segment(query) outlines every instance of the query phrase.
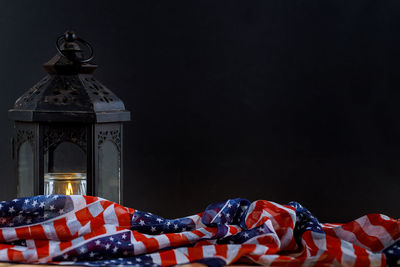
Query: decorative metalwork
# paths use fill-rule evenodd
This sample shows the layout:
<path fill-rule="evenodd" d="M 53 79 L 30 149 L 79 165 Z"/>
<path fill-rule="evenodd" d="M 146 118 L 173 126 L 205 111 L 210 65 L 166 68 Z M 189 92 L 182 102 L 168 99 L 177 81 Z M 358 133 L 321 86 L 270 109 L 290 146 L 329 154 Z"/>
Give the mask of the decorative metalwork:
<path fill-rule="evenodd" d="M 108 140 L 109 140 L 113 141 L 116 145 L 119 151 L 120 151 L 121 147 L 121 135 L 119 130 L 108 130 L 104 131 L 99 131 L 97 138 L 98 138 L 98 146 L 101 146 L 102 143 Z"/>
<path fill-rule="evenodd" d="M 86 153 L 87 147 L 87 137 L 86 128 L 82 127 L 47 127 L 44 132 L 43 142 L 43 146 L 44 152 L 48 151 L 49 149 L 57 146 L 61 143 L 66 141 L 71 142 L 77 145 Z"/>
<path fill-rule="evenodd" d="M 33 146 L 34 144 L 34 132 L 33 130 L 23 129 L 17 129 L 16 134 L 16 148 L 20 148 L 18 147 L 23 143 L 27 141 Z"/>

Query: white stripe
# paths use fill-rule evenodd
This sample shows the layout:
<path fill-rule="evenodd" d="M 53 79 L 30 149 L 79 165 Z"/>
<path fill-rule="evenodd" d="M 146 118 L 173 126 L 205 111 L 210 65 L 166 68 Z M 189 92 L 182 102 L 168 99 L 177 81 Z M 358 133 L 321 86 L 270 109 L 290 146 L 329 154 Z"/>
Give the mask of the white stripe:
<path fill-rule="evenodd" d="M 80 236 L 87 234 L 91 232 L 91 222 L 90 222 L 88 223 L 87 223 L 82 227 L 79 229 L 78 234 Z"/>
<path fill-rule="evenodd" d="M 95 217 L 97 216 L 104 210 L 103 207 L 99 201 L 92 203 L 88 206 L 88 209 L 92 216 Z"/>
<path fill-rule="evenodd" d="M 189 261 L 185 254 L 187 254 L 187 248 L 182 247 L 184 248 L 174 249 L 173 251 L 175 254 L 176 261 L 178 265 L 181 264 L 188 263 Z"/>
<path fill-rule="evenodd" d="M 215 256 L 216 252 L 215 247 L 214 245 L 208 245 L 206 246 L 202 246 L 203 252 L 203 258 L 206 258 Z"/>
<path fill-rule="evenodd" d="M 380 253 L 374 253 L 370 251 L 366 250 L 369 255 L 370 265 L 371 266 L 381 266 L 382 258 L 384 254 Z"/>
<path fill-rule="evenodd" d="M 118 225 L 118 219 L 115 213 L 114 206 L 116 204 L 113 204 L 106 208 L 106 209 L 103 214 L 104 220 L 106 224 L 117 225 Z"/>
<path fill-rule="evenodd" d="M 159 245 L 160 250 L 162 248 L 164 248 L 170 246 L 170 242 L 168 238 L 165 234 L 161 234 L 163 235 L 154 236 L 154 237 L 157 241 Z"/>
<path fill-rule="evenodd" d="M 354 266 L 356 259 L 356 257 L 354 253 L 354 249 L 352 244 L 351 243 L 344 240 L 340 240 L 341 242 L 341 247 L 342 255 L 341 264 L 344 266 Z"/>
<path fill-rule="evenodd" d="M 4 249 L 0 250 L 0 261 L 9 261 L 8 255 L 7 251 L 8 253 L 8 249 Z"/>
<path fill-rule="evenodd" d="M 153 263 L 160 265 L 161 265 L 161 260 L 160 256 L 158 252 L 150 254 L 150 256 L 152 259 Z"/>
<path fill-rule="evenodd" d="M 80 223 L 77 219 L 75 215 L 75 213 L 70 213 L 66 218 L 66 223 L 68 227 L 71 234 L 71 235 L 75 235 L 79 230 L 81 228 L 81 224 Z"/>
<path fill-rule="evenodd" d="M 26 250 L 22 252 L 24 258 L 27 262 L 31 262 L 36 261 L 38 257 L 36 249 L 26 248 Z M 1 255 L 0 257 L 1 259 Z"/>
<path fill-rule="evenodd" d="M 349 242 L 358 246 L 369 250 L 370 248 L 364 245 L 358 240 L 356 235 L 352 232 L 347 230 L 345 230 L 341 227 L 336 227 L 338 228 L 333 228 L 335 233 L 336 233 L 337 237 L 341 239 Z"/>
<path fill-rule="evenodd" d="M 53 224 L 53 222 L 49 222 L 51 223 L 45 223 L 42 225 L 44 232 L 46 236 L 49 240 L 57 240 L 59 239 L 56 232 L 55 228 Z"/>
<path fill-rule="evenodd" d="M 360 225 L 364 231 L 366 233 L 371 236 L 373 236 L 379 239 L 380 240 L 384 247 L 386 247 L 394 243 L 394 240 L 393 240 L 391 235 L 387 232 L 385 228 L 381 226 L 372 225 L 368 217 L 364 216 L 360 218 L 355 221 L 360 224 Z"/>
<path fill-rule="evenodd" d="M 229 265 L 234 259 L 237 255 L 241 246 L 242 245 L 233 244 L 231 244 L 226 247 L 228 247 L 227 251 L 227 255 L 226 264 Z"/>
<path fill-rule="evenodd" d="M 7 227 L 6 228 L 2 228 L 2 233 L 4 238 L 7 242 L 12 241 L 18 240 L 17 234 L 16 233 L 15 228 L 11 228 Z"/>
<path fill-rule="evenodd" d="M 85 200 L 83 196 L 79 195 L 71 195 L 68 197 L 70 197 L 73 203 L 74 207 L 73 211 L 76 211 L 81 210 L 81 209 L 86 207 L 87 205 Z"/>

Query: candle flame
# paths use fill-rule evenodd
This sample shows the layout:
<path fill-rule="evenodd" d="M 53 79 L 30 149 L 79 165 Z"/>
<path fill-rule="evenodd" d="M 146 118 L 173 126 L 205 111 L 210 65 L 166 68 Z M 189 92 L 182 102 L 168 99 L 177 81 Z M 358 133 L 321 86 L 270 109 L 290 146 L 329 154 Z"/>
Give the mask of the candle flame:
<path fill-rule="evenodd" d="M 69 181 L 66 191 L 66 195 L 72 195 L 73 193 L 73 191 L 71 183 Z"/>

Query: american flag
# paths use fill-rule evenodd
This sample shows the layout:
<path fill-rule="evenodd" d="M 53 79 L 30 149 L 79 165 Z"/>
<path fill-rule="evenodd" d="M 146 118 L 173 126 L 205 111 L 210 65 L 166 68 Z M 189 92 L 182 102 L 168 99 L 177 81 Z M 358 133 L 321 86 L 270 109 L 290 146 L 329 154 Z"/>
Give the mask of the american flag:
<path fill-rule="evenodd" d="M 52 195 L 29 197 L 0 202 L 0 261 L 32 263 L 48 263 L 68 265 L 105 266 L 111 265 L 156 266 L 166 266 L 198 262 L 211 266 L 221 266 L 231 264 L 246 259 L 261 265 L 284 266 L 389 266 L 400 265 L 400 221 L 380 214 L 369 214 L 346 224 L 322 223 L 305 208 L 295 201 L 285 205 L 263 200 L 251 202 L 245 199 L 230 199 L 226 201 L 209 205 L 204 212 L 192 216 L 176 219 L 166 219 L 151 213 L 128 208 L 101 198 L 88 196 L 79 196 Z"/>

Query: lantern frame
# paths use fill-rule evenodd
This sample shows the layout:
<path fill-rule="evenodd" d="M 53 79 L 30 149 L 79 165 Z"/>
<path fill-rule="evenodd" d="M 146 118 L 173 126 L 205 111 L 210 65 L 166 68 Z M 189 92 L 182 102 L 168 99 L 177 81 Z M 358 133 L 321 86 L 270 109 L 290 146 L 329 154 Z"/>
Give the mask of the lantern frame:
<path fill-rule="evenodd" d="M 57 38 L 57 48 L 60 52 L 48 62 L 43 65 L 48 75 L 30 89 L 15 102 L 14 108 L 9 110 L 9 117 L 14 123 L 15 132 L 12 143 L 12 153 L 16 174 L 18 178 L 19 152 L 20 147 L 25 141 L 30 144 L 33 154 L 33 195 L 44 194 L 45 156 L 47 151 L 56 147 L 63 142 L 70 142 L 77 145 L 86 154 L 86 171 L 87 183 L 86 194 L 98 196 L 99 188 L 99 179 L 105 179 L 100 172 L 99 153 L 104 142 L 109 141 L 115 145 L 118 154 L 119 180 L 119 198 L 117 202 L 122 203 L 123 183 L 123 122 L 130 120 L 130 112 L 125 109 L 125 105 L 115 94 L 94 78 L 92 74 L 97 66 L 90 62 L 92 55 L 88 58 L 83 58 L 83 53 L 78 44 L 80 42 L 90 46 L 91 54 L 93 50 L 89 43 L 79 38 L 72 31 L 67 31 L 64 36 Z M 64 41 L 60 46 L 60 40 Z"/>

